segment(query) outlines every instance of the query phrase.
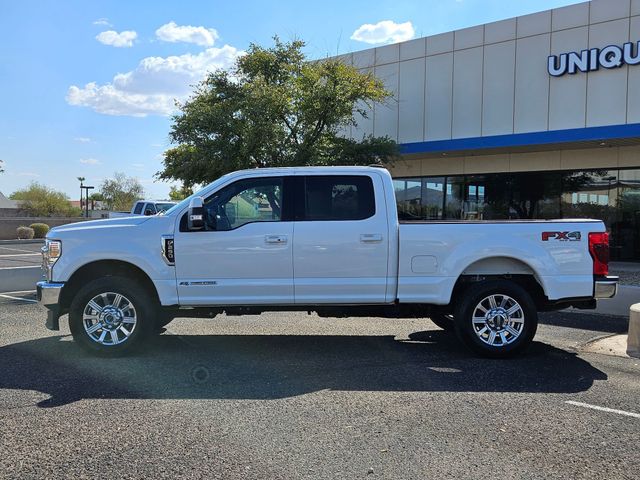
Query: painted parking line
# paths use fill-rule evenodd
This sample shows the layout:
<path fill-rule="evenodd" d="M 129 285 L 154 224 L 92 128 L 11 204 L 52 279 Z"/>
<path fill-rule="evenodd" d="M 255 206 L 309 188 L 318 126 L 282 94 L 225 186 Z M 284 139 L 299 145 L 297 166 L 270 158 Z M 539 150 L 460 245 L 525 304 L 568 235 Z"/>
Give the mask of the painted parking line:
<path fill-rule="evenodd" d="M 0 254 L 0 259 L 8 257 L 16 257 L 37 256 L 41 256 L 41 254 L 39 253 L 20 253 L 18 254 Z"/>
<path fill-rule="evenodd" d="M 0 251 L 3 250 L 17 252 L 30 253 L 28 254 L 34 253 L 34 250 L 29 250 L 12 248 L 4 247 L 0 247 Z M 39 254 L 41 254 L 40 252 Z"/>
<path fill-rule="evenodd" d="M 621 415 L 640 419 L 640 414 L 621 410 L 598 406 L 580 402 L 572 401 L 566 401 L 565 403 L 570 405 L 582 407 L 605 412 L 609 413 L 613 413 Z"/>
<path fill-rule="evenodd" d="M 38 303 L 38 301 L 36 300 L 19 297 L 17 297 L 5 294 L 0 294 L 0 298 L 4 298 L 8 299 L 13 300 L 23 301 L 31 303 Z"/>
<path fill-rule="evenodd" d="M 29 293 L 34 294 L 36 293 L 36 290 L 21 290 L 19 291 L 12 291 L 4 292 L 1 294 L 6 295 L 10 295 L 25 294 Z"/>

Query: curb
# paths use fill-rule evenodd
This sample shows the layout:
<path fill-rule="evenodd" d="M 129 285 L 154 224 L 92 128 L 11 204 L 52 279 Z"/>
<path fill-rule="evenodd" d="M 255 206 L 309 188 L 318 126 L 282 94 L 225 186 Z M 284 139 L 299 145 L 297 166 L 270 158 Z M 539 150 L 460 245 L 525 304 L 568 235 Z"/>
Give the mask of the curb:
<path fill-rule="evenodd" d="M 624 358 L 630 358 L 626 352 L 627 346 L 627 334 L 612 334 L 608 335 L 600 336 L 591 340 L 579 347 L 579 351 L 589 353 L 613 356 Z"/>

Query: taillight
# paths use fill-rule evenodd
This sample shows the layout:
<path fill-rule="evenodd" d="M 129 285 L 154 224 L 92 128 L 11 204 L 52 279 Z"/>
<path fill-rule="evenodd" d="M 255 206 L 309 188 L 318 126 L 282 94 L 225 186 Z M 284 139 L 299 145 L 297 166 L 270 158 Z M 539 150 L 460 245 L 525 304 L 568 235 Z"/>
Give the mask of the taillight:
<path fill-rule="evenodd" d="M 593 259 L 593 271 L 594 275 L 608 275 L 609 251 L 609 234 L 605 232 L 599 232 L 595 233 L 593 232 L 588 234 L 589 242 L 589 250 L 590 254 Z"/>

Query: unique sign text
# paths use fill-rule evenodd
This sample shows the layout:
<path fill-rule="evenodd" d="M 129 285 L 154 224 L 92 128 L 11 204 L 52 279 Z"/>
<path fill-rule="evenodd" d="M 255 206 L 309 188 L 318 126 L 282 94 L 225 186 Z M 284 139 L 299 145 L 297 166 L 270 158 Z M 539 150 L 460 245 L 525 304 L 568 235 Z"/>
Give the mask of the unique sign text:
<path fill-rule="evenodd" d="M 613 45 L 602 48 L 594 48 L 587 50 L 583 50 L 579 53 L 576 52 L 564 53 L 557 55 L 552 55 L 548 57 L 548 73 L 553 76 L 558 77 L 568 74 L 575 74 L 579 72 L 585 72 L 596 71 L 601 68 L 612 69 L 620 68 L 624 65 L 636 65 L 640 64 L 640 41 L 626 43 L 621 47 Z"/>

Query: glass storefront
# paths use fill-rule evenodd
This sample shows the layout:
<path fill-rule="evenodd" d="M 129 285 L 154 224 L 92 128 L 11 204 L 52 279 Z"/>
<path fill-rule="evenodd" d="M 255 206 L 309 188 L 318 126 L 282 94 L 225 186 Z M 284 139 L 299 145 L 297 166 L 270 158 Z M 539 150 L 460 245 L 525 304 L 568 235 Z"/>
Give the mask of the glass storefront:
<path fill-rule="evenodd" d="M 614 260 L 640 260 L 640 169 L 628 169 L 612 170 L 594 170 L 487 174 L 481 175 L 465 175 L 394 179 L 399 215 L 402 220 L 484 220 L 510 219 L 596 218 L 603 220 L 611 234 L 611 255 Z"/>

